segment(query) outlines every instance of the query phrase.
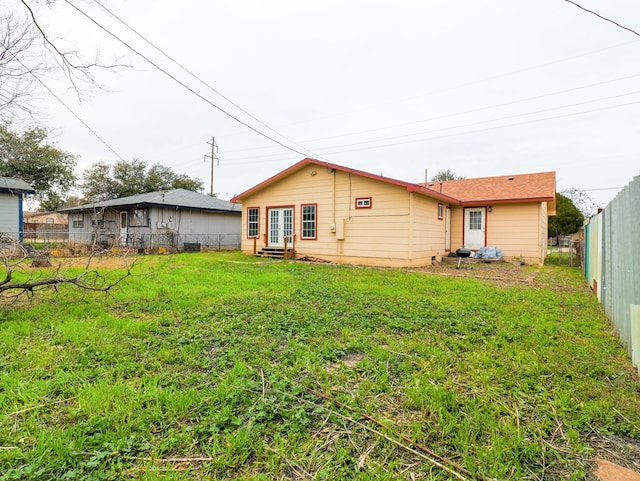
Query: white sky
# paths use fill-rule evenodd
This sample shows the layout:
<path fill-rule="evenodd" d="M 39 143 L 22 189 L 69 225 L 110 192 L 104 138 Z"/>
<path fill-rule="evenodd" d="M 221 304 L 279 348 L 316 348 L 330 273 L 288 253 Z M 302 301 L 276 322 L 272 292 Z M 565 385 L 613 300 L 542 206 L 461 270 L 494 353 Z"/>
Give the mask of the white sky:
<path fill-rule="evenodd" d="M 468 178 L 556 170 L 558 190 L 569 187 L 584 189 L 602 207 L 615 196 L 617 190 L 592 190 L 624 186 L 640 173 L 640 38 L 563 0 L 415 0 L 231 1 L 179 0 L 109 0 L 106 7 L 226 97 L 279 133 L 269 130 L 176 66 L 96 5 L 77 3 L 86 13 L 210 101 L 259 130 L 312 157 L 406 181 L 419 182 L 446 168 Z M 177 172 L 202 179 L 209 191 L 210 163 L 202 156 L 211 149 L 206 141 L 215 135 L 220 165 L 215 165 L 214 190 L 225 200 L 304 158 L 250 131 L 175 82 L 96 27 L 67 4 L 60 0 L 51 8 L 42 6 L 36 11 L 43 24 L 67 45 L 73 45 L 90 58 L 99 49 L 103 60 L 126 59 L 134 67 L 98 77 L 108 91 L 94 91 L 93 98 L 81 104 L 57 82 L 49 86 L 122 157 L 170 166 Z M 38 105 L 48 114 L 42 122 L 54 131 L 57 147 L 78 155 L 78 174 L 97 161 L 115 162 L 119 159 L 51 96 Z M 581 0 L 581 4 L 640 32 L 640 3 L 636 0 L 599 1 Z"/>

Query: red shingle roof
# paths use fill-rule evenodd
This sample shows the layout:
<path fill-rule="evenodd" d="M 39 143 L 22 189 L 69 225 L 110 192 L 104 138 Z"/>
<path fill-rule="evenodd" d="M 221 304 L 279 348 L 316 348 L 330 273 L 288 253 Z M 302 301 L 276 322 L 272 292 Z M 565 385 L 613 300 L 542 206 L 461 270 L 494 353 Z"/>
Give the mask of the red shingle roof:
<path fill-rule="evenodd" d="M 555 200 L 556 185 L 555 180 L 555 172 L 543 172 L 541 173 L 523 174 L 455 180 L 450 181 L 422 183 L 421 185 L 457 199 L 464 204 L 479 204 L 513 202 L 539 202 L 544 201 L 551 202 Z"/>

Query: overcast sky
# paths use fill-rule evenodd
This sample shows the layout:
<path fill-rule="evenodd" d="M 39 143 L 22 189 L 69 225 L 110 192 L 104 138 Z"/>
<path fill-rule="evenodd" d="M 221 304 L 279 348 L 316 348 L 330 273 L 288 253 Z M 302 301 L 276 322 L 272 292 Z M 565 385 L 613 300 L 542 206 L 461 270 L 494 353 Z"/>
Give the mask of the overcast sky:
<path fill-rule="evenodd" d="M 219 147 L 213 190 L 226 200 L 308 156 L 410 182 L 420 182 L 446 168 L 466 178 L 556 170 L 558 190 L 571 187 L 582 189 L 603 206 L 640 171 L 640 37 L 561 0 L 395 0 L 301 1 L 109 0 L 105 5 L 110 11 L 205 82 L 207 86 L 177 66 L 96 4 L 76 3 L 84 12 L 200 95 L 195 95 L 109 35 L 63 1 L 59 0 L 52 8 L 41 6 L 35 11 L 45 27 L 67 46 L 74 46 L 90 58 L 97 50 L 105 61 L 121 58 L 133 66 L 113 74 L 98 74 L 105 89 L 81 104 L 56 81 L 50 84 L 63 101 L 124 159 L 139 158 L 203 180 L 209 192 L 210 162 L 203 157 L 211 148 L 206 142 L 214 136 Z M 55 132 L 56 146 L 78 156 L 78 174 L 97 161 L 116 162 L 119 158 L 51 96 L 37 106 L 47 113 L 42 122 Z M 581 0 L 580 4 L 640 32 L 640 3 L 636 0 L 597 1 Z M 288 147 L 294 152 L 260 135 L 220 111 L 214 105 Z"/>

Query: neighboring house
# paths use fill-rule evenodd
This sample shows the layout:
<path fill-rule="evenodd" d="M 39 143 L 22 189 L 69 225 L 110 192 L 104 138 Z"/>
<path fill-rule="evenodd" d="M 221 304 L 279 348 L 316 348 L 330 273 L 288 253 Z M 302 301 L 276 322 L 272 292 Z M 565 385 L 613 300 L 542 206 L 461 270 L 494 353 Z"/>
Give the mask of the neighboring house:
<path fill-rule="evenodd" d="M 167 191 L 153 192 L 63 209 L 59 211 L 69 215 L 69 243 L 89 243 L 96 242 L 104 246 L 125 246 L 141 249 L 156 249 L 160 247 L 169 247 L 189 250 L 198 247 L 206 247 L 227 249 L 240 247 L 241 218 L 241 207 L 213 197 L 182 189 L 176 189 Z"/>
<path fill-rule="evenodd" d="M 28 212 L 24 211 L 24 221 L 23 225 L 24 231 L 24 238 L 29 240 L 46 242 L 53 241 L 66 241 L 68 236 L 68 215 L 56 212 Z"/>
<path fill-rule="evenodd" d="M 474 250 L 486 245 L 501 248 L 505 258 L 522 257 L 529 263 L 542 263 L 546 254 L 547 230 L 547 216 L 555 214 L 555 173 L 530 174 L 437 183 L 415 184 L 307 158 L 230 200 L 243 203 L 242 250 L 246 253 L 279 249 L 291 248 L 298 257 L 313 257 L 344 263 L 384 266 L 424 266 L 440 260 L 463 245 Z"/>
<path fill-rule="evenodd" d="M 7 234 L 17 239 L 22 240 L 23 236 L 23 194 L 35 194 L 35 190 L 28 185 L 27 183 L 20 179 L 4 177 L 0 177 L 0 233 Z"/>
<path fill-rule="evenodd" d="M 68 215 L 58 212 L 37 212 L 25 211 L 23 217 L 24 223 L 36 224 L 59 225 L 66 225 L 68 222 Z"/>

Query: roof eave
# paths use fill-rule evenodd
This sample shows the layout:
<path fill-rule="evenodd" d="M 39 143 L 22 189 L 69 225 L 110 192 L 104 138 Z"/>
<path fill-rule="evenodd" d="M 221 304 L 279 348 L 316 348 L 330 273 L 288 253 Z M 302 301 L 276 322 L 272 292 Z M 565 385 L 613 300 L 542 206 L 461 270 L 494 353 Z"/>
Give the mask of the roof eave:
<path fill-rule="evenodd" d="M 449 204 L 459 205 L 460 201 L 457 199 L 449 196 L 445 194 L 440 193 L 432 189 L 421 186 L 416 184 L 415 186 L 407 186 L 407 191 L 411 193 L 419 193 L 435 199 L 440 200 Z"/>
<path fill-rule="evenodd" d="M 464 206 L 473 206 L 495 204 L 504 204 L 525 203 L 529 203 L 550 202 L 554 201 L 555 197 L 550 197 L 521 198 L 501 199 L 484 199 L 476 200 L 478 199 L 460 201 L 460 204 Z"/>
<path fill-rule="evenodd" d="M 61 209 L 56 212 L 65 213 L 73 213 L 97 210 L 118 210 L 134 208 L 145 208 L 155 207 L 177 209 L 183 209 L 224 213 L 241 213 L 241 210 L 231 209 L 224 209 L 212 207 L 189 206 L 174 204 L 147 202 L 140 202 L 138 203 L 128 203 L 108 205 L 90 204 L 69 208 Z"/>
<path fill-rule="evenodd" d="M 8 188 L 4 187 L 5 188 L 0 188 L 0 192 L 15 194 L 35 194 L 36 192 L 35 190 L 31 189 L 12 188 Z"/>
<path fill-rule="evenodd" d="M 317 165 L 332 170 L 358 175 L 367 178 L 403 187 L 409 192 L 415 192 L 447 202 L 447 203 L 458 204 L 458 200 L 454 198 L 425 187 L 403 181 L 385 177 L 380 175 L 372 174 L 367 172 L 309 158 L 305 158 L 295 164 L 271 177 L 242 193 L 232 198 L 229 202 L 236 203 L 242 202 L 246 198 L 263 189 L 294 173 L 306 165 Z"/>

